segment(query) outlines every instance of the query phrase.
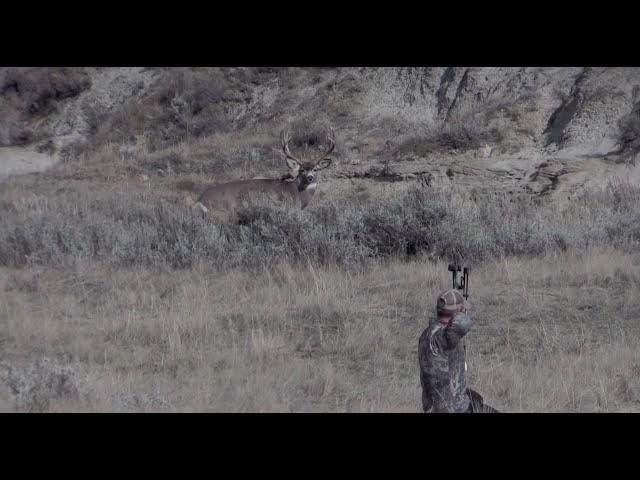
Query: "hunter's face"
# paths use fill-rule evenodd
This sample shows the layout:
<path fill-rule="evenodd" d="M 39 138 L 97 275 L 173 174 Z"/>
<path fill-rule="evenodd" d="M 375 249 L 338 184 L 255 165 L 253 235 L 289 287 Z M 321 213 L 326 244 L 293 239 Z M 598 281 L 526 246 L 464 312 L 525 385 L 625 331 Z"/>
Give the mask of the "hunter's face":
<path fill-rule="evenodd" d="M 438 315 L 437 319 L 438 319 L 439 322 L 447 324 L 452 320 L 453 316 L 454 315 Z"/>

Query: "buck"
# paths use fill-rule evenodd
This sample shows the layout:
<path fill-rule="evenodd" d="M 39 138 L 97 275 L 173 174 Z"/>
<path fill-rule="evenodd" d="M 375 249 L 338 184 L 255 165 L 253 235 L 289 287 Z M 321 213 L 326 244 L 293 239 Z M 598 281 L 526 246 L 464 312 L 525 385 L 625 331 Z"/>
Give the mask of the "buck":
<path fill-rule="evenodd" d="M 286 174 L 279 178 L 255 178 L 211 185 L 204 190 L 195 206 L 205 213 L 210 209 L 222 213 L 229 214 L 254 193 L 273 194 L 280 200 L 291 199 L 303 209 L 309 204 L 317 187 L 317 172 L 328 167 L 333 160 L 326 157 L 335 149 L 335 141 L 332 135 L 328 135 L 329 147 L 322 154 L 311 160 L 299 159 L 292 154 L 289 148 L 290 137 L 286 130 L 281 132 L 281 146 L 286 159 L 288 170 Z"/>

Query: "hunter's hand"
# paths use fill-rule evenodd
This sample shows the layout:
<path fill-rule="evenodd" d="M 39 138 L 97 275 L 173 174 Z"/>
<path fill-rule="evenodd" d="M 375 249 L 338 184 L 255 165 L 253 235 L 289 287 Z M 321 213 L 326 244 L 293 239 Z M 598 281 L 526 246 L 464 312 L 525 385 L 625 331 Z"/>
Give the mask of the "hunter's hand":
<path fill-rule="evenodd" d="M 459 312 L 454 315 L 449 328 L 459 336 L 462 337 L 468 332 L 472 325 L 471 317 L 468 312 Z"/>

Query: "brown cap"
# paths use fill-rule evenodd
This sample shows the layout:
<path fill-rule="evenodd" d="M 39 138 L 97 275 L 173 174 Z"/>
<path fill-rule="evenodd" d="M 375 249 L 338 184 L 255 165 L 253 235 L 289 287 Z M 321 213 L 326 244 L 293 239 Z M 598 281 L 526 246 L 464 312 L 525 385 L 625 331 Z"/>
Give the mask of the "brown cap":
<path fill-rule="evenodd" d="M 456 289 L 451 289 L 444 292 L 439 295 L 437 301 L 437 313 L 440 315 L 451 315 L 463 310 L 465 302 L 462 294 Z"/>

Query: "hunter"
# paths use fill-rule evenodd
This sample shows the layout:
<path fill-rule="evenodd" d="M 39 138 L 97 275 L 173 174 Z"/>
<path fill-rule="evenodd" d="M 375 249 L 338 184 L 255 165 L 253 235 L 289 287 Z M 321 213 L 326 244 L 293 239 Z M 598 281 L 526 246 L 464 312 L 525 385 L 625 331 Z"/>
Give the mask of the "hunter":
<path fill-rule="evenodd" d="M 473 325 L 463 295 L 456 289 L 451 289 L 439 295 L 437 299 L 437 316 L 431 320 L 419 339 L 419 358 L 423 411 L 437 413 L 443 412 L 462 413 L 498 413 L 495 409 L 485 404 L 480 394 L 466 387 L 466 372 L 465 347 L 462 340 Z"/>

